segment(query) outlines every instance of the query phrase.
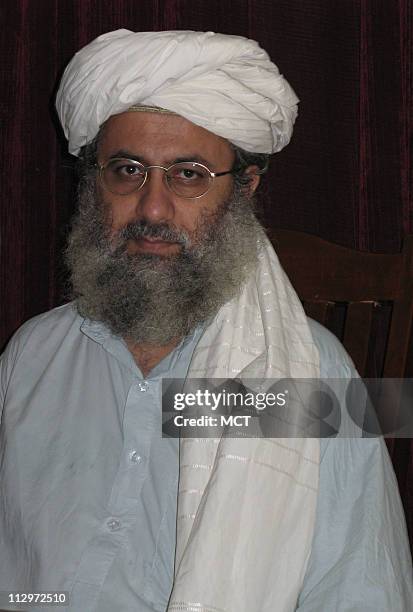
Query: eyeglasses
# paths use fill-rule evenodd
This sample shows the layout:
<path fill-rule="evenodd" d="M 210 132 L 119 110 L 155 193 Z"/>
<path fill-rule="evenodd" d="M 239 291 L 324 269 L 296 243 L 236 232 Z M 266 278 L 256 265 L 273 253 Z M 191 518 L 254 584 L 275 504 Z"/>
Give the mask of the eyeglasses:
<path fill-rule="evenodd" d="M 203 164 L 189 161 L 175 163 L 168 167 L 157 165 L 145 166 L 138 161 L 126 158 L 111 158 L 103 164 L 96 164 L 102 184 L 111 192 L 120 195 L 128 195 L 141 189 L 147 181 L 148 175 L 148 170 L 155 168 L 163 170 L 167 185 L 171 191 L 180 197 L 190 199 L 200 198 L 208 192 L 212 185 L 215 178 L 237 172 L 238 168 L 218 173 L 212 172 Z"/>

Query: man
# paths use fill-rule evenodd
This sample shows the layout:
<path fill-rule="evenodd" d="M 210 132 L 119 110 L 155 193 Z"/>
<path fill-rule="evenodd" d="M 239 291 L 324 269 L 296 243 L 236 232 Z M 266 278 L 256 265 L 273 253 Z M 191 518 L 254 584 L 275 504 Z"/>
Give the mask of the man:
<path fill-rule="evenodd" d="M 2 359 L 1 523 L 0 591 L 68 591 L 69 609 L 84 612 L 172 610 L 237 611 L 408 610 L 412 600 L 411 571 L 403 514 L 389 460 L 381 440 L 291 438 L 275 439 L 187 439 L 182 442 L 161 436 L 161 378 L 349 378 L 356 375 L 350 360 L 330 333 L 305 318 L 300 304 L 252 212 L 253 196 L 270 155 L 289 142 L 296 111 L 297 97 L 261 48 L 254 42 L 240 37 L 194 32 L 135 33 L 121 30 L 98 37 L 74 57 L 63 77 L 57 98 L 58 112 L 73 154 L 80 156 L 79 212 L 74 222 L 67 253 L 75 301 L 27 322 L 12 339 Z"/>

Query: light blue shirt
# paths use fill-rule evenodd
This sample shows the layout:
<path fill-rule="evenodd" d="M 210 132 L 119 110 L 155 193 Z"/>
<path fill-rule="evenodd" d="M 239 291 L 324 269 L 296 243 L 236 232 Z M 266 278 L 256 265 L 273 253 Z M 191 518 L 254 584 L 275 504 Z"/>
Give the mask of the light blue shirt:
<path fill-rule="evenodd" d="M 0 591 L 69 591 L 71 612 L 164 612 L 172 586 L 178 473 L 178 441 L 161 437 L 161 378 L 184 378 L 201 330 L 191 335 L 144 378 L 123 341 L 109 332 L 102 324 L 84 321 L 69 304 L 26 322 L 10 342 L 1 360 L 1 402 L 3 409 L 0 444 Z M 321 444 L 320 491 L 312 550 L 297 610 L 301 612 L 391 611 L 398 612 L 413 610 L 411 564 L 402 509 L 392 468 L 382 439 L 322 439 Z M 322 378 L 349 378 L 357 374 L 337 339 L 311 319 L 310 326 L 321 357 Z"/>

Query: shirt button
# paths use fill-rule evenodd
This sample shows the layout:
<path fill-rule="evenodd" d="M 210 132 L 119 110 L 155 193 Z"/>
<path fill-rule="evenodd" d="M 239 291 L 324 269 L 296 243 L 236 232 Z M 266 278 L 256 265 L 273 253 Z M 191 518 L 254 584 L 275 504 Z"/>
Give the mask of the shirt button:
<path fill-rule="evenodd" d="M 141 392 L 146 392 L 148 389 L 149 385 L 147 381 L 143 381 L 138 383 L 138 387 Z"/>
<path fill-rule="evenodd" d="M 142 456 L 139 455 L 137 450 L 134 450 L 130 452 L 129 457 L 131 462 L 136 463 L 140 463 L 142 460 Z"/>
<path fill-rule="evenodd" d="M 116 531 L 121 528 L 121 523 L 119 520 L 112 518 L 108 520 L 106 524 L 109 530 L 112 531 Z"/>

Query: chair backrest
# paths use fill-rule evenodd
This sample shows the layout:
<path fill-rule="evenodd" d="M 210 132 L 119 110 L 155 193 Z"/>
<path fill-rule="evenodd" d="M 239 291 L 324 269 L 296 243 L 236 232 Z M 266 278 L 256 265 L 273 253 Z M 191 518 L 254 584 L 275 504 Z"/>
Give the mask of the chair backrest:
<path fill-rule="evenodd" d="M 403 252 L 394 254 L 374 254 L 346 248 L 305 233 L 286 230 L 269 231 L 269 236 L 285 270 L 303 303 L 306 314 L 327 326 L 340 338 L 362 376 L 378 376 L 401 378 L 407 375 L 406 369 L 410 364 L 412 350 L 410 341 L 413 321 L 413 235 L 407 236 L 404 241 Z M 381 341 L 382 347 L 379 371 L 368 371 L 369 360 Z"/>

